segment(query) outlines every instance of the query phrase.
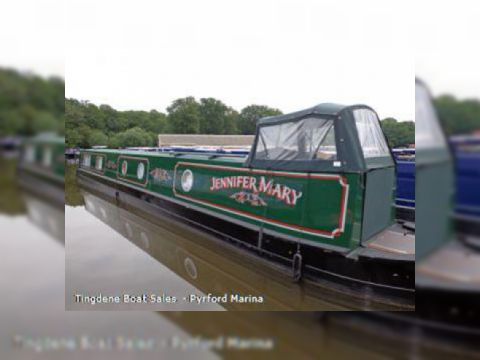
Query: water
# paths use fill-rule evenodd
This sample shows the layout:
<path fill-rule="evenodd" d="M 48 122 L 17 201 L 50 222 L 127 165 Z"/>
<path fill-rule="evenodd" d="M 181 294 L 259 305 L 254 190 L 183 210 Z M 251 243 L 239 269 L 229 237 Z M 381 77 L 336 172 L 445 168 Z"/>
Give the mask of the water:
<path fill-rule="evenodd" d="M 0 359 L 119 359 L 135 359 L 188 358 L 216 359 L 220 356 L 213 351 L 200 349 L 179 352 L 177 343 L 191 339 L 188 329 L 157 313 L 149 312 L 65 312 L 65 252 L 63 235 L 64 229 L 64 209 L 49 202 L 49 198 L 40 198 L 22 190 L 17 184 L 16 163 L 12 160 L 6 161 L 0 157 L 0 180 L 2 192 L 0 198 L 0 278 Z"/>
<path fill-rule="evenodd" d="M 407 332 L 402 325 L 402 332 L 392 332 L 377 328 L 369 323 L 367 315 L 362 322 L 357 315 L 350 320 L 349 313 L 333 322 L 326 313 L 310 312 L 231 312 L 65 311 L 65 247 L 70 247 L 70 238 L 65 242 L 61 229 L 63 223 L 69 224 L 70 217 L 65 218 L 63 206 L 54 205 L 49 200 L 26 192 L 16 186 L 15 166 L 5 166 L 0 157 L 2 190 L 9 188 L 8 197 L 0 195 L 0 274 L 0 359 L 160 359 L 276 358 L 280 359 L 299 358 L 351 359 L 416 358 L 474 358 L 475 354 L 442 341 L 440 350 L 437 343 L 419 340 L 420 333 Z M 76 253 L 80 270 L 86 270 L 84 262 L 94 258 L 100 259 L 100 264 L 89 273 L 95 273 L 101 270 L 110 275 L 109 280 L 115 280 L 114 270 L 107 271 L 110 248 L 92 247 L 99 236 L 88 239 L 87 225 L 96 228 L 105 227 L 103 231 L 124 242 L 121 250 L 115 250 L 124 255 L 131 254 L 132 264 L 128 270 L 134 269 L 140 259 L 157 263 L 157 271 L 166 272 L 164 276 L 184 285 L 192 288 L 194 281 L 188 281 L 141 248 L 145 243 L 128 240 L 84 208 L 82 195 L 77 188 L 71 188 L 68 199 L 76 199 L 75 206 L 69 205 L 64 210 L 80 217 L 76 221 L 83 236 L 77 234 L 77 242 L 85 244 L 85 252 L 98 254 L 84 254 L 77 249 Z M 95 285 L 82 283 L 86 286 L 101 286 L 94 276 L 90 276 Z M 203 272 L 203 266 L 197 264 L 197 279 Z M 118 214 L 132 219 L 134 214 Z M 138 272 L 138 277 L 147 276 L 142 272 Z M 80 278 L 82 274 L 70 273 Z M 107 253 L 99 253 L 100 248 Z"/>
<path fill-rule="evenodd" d="M 69 181 L 66 188 L 68 198 L 80 198 L 84 201 L 65 206 L 66 262 L 66 306 L 68 310 L 89 309 L 109 309 L 190 310 L 216 311 L 227 310 L 344 310 L 350 308 L 344 304 L 351 300 L 338 294 L 333 294 L 302 284 L 293 283 L 290 276 L 261 261 L 246 255 L 244 251 L 214 240 L 201 232 L 160 217 L 147 220 L 145 214 L 136 209 L 120 207 L 88 189 L 78 189 L 74 181 Z M 176 297 L 177 303 L 124 303 L 125 295 L 138 296 L 149 295 Z M 78 295 L 95 296 L 99 294 L 122 297 L 121 303 L 95 304 L 80 302 Z M 227 302 L 198 302 L 199 298 L 208 294 L 219 296 L 227 294 Z M 263 297 L 263 303 L 242 303 L 230 299 L 231 294 L 238 294 L 249 299 Z M 73 164 L 67 171 L 67 176 L 76 170 Z M 353 306 L 369 306 L 368 303 L 357 304 Z M 190 303 L 191 295 L 198 296 Z M 329 300 L 335 297 L 335 302 Z"/>

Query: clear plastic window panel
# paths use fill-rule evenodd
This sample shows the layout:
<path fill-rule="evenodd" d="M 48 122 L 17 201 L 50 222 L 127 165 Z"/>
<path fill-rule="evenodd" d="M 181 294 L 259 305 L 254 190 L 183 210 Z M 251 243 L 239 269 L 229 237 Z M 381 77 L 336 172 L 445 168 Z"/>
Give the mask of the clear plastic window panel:
<path fill-rule="evenodd" d="M 379 120 L 374 112 L 368 109 L 358 109 L 353 111 L 360 142 L 365 159 L 372 158 L 390 156 L 389 149 L 380 126 Z"/>
<path fill-rule="evenodd" d="M 415 115 L 416 119 L 415 124 L 415 140 L 416 148 L 421 149 L 437 149 L 446 147 L 446 142 L 438 122 L 427 90 L 422 86 L 417 84 L 415 92 L 415 103 L 416 111 Z"/>
<path fill-rule="evenodd" d="M 307 118 L 302 120 L 275 125 L 265 126 L 260 128 L 259 139 L 255 155 L 255 159 L 264 160 L 291 161 L 312 160 L 316 159 L 325 160 L 336 160 L 337 156 L 334 127 L 332 120 L 328 120 L 316 118 Z"/>

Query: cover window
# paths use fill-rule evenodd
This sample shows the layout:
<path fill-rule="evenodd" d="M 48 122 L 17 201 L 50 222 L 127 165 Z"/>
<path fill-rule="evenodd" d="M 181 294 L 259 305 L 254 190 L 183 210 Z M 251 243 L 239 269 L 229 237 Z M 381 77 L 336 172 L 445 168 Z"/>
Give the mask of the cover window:
<path fill-rule="evenodd" d="M 377 117 L 375 113 L 368 109 L 358 109 L 353 111 L 357 130 L 363 153 L 365 159 L 383 157 L 390 157 L 389 149 L 382 131 Z"/>
<path fill-rule="evenodd" d="M 415 144 L 418 149 L 431 149 L 446 148 L 446 142 L 444 136 L 436 119 L 436 116 L 427 91 L 425 88 L 417 84 L 415 94 L 416 118 L 420 120 L 415 123 Z"/>
<path fill-rule="evenodd" d="M 279 124 L 263 126 L 259 129 L 259 137 L 257 146 L 254 157 L 258 160 L 289 161 L 320 160 L 337 160 L 337 154 L 335 136 L 334 125 L 332 120 L 323 119 L 311 117 L 300 120 Z"/>

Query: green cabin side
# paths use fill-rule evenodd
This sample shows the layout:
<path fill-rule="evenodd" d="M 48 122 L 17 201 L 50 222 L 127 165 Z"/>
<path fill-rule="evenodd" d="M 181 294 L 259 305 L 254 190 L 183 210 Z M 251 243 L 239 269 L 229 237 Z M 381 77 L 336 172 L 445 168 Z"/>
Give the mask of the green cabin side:
<path fill-rule="evenodd" d="M 65 142 L 63 137 L 60 137 L 54 134 L 41 134 L 34 137 L 27 139 L 23 142 L 20 161 L 20 167 L 34 173 L 39 176 L 48 180 L 52 180 L 60 183 L 64 182 L 65 172 Z"/>

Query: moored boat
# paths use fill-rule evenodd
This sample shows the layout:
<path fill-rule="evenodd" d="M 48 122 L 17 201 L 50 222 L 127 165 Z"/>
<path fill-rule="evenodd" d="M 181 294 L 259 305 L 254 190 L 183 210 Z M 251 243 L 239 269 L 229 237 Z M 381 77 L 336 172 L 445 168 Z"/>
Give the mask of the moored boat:
<path fill-rule="evenodd" d="M 19 174 L 18 181 L 22 188 L 28 190 L 32 193 L 54 203 L 58 206 L 63 208 L 64 204 L 65 162 L 64 154 L 65 150 L 65 138 L 52 133 L 44 133 L 25 139 L 22 146 L 20 159 L 17 170 Z"/>
<path fill-rule="evenodd" d="M 396 217 L 398 221 L 406 221 L 410 222 L 415 221 L 415 149 L 409 148 L 405 149 L 399 148 L 401 149 L 393 149 L 393 153 L 395 158 L 397 169 L 396 209 Z"/>
<path fill-rule="evenodd" d="M 368 106 L 343 106 L 332 104 L 322 104 L 309 109 L 285 115 L 266 118 L 259 121 L 253 146 L 248 155 L 216 153 L 130 151 L 101 149 L 82 150 L 79 169 L 79 178 L 120 201 L 124 201 L 123 193 L 133 195 L 153 211 L 165 211 L 196 225 L 210 230 L 222 237 L 291 267 L 294 278 L 298 280 L 303 275 L 327 278 L 337 285 L 348 285 L 366 297 L 373 293 L 388 296 L 406 308 L 413 308 L 414 288 L 415 235 L 394 223 L 395 175 L 395 163 L 380 126 L 377 114 Z"/>

